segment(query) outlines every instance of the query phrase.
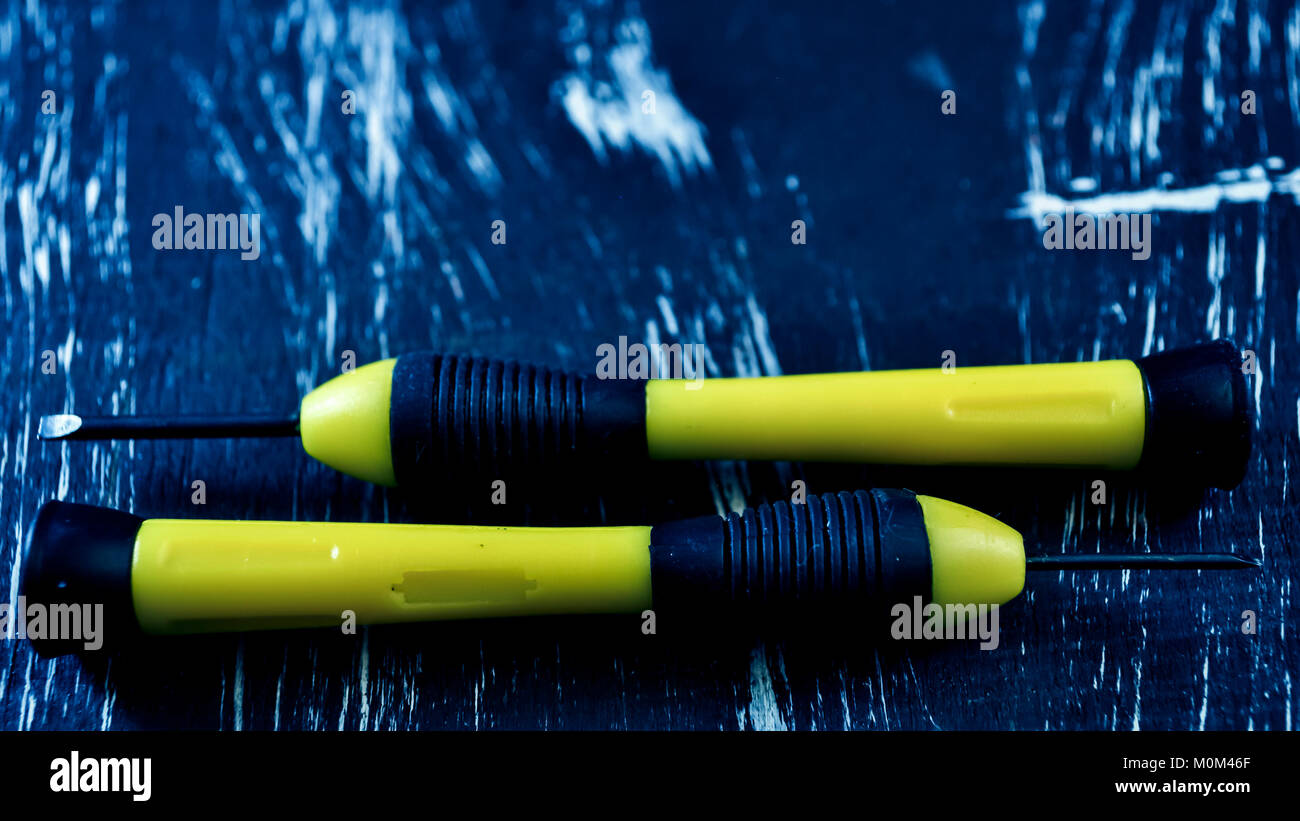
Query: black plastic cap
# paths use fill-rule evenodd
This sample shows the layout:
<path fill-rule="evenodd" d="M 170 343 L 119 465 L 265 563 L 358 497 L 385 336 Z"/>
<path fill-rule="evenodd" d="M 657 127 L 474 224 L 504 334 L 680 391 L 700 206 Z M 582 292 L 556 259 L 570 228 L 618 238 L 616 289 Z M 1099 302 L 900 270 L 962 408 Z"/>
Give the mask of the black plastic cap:
<path fill-rule="evenodd" d="M 37 652 L 46 655 L 64 655 L 114 645 L 141 632 L 132 607 L 131 570 L 137 532 L 144 520 L 119 510 L 51 500 L 40 509 L 24 546 L 20 595 L 27 610 L 36 607 L 48 615 L 40 638 L 28 636 Z M 64 628 L 75 622 L 82 635 L 53 634 L 55 612 L 60 614 Z M 11 623 L 21 616 L 16 613 L 11 614 Z M 69 606 L 81 611 L 73 614 Z"/>
<path fill-rule="evenodd" d="M 1223 340 L 1169 351 L 1135 360 L 1144 378 L 1146 398 L 1146 430 L 1140 468 L 1180 480 L 1229 490 L 1244 478 L 1251 450 L 1251 418 L 1249 392 L 1241 354 L 1231 342 Z"/>

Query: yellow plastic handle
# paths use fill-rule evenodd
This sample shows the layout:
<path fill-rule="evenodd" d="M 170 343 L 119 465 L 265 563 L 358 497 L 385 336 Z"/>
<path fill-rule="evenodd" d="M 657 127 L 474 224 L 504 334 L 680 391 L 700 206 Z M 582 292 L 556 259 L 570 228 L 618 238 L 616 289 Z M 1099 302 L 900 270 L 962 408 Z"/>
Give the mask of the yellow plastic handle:
<path fill-rule="evenodd" d="M 137 535 L 132 568 L 132 592 L 137 619 L 146 633 L 164 634 L 342 625 L 349 610 L 358 624 L 567 613 L 639 612 L 651 606 L 650 527 L 555 528 L 181 520 L 145 520 Z"/>
<path fill-rule="evenodd" d="M 1097 362 L 912 370 L 702 380 L 652 380 L 647 383 L 647 441 L 653 459 L 771 459 L 929 465 L 1030 465 L 1131 470 L 1141 458 L 1145 432 L 1145 391 L 1140 371 L 1131 359 Z"/>

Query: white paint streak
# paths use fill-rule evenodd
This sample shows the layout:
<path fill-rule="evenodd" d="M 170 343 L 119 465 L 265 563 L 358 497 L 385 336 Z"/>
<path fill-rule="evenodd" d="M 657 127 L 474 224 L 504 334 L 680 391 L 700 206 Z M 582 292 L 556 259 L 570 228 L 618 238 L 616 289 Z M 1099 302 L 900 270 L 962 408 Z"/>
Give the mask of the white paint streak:
<path fill-rule="evenodd" d="M 1044 215 L 1062 213 L 1069 207 L 1077 213 L 1109 214 L 1144 213 L 1162 211 L 1210 213 L 1226 203 L 1262 203 L 1275 194 L 1289 195 L 1300 205 L 1300 167 L 1280 176 L 1270 176 L 1263 165 L 1257 164 L 1248 168 L 1226 172 L 1231 182 L 1220 181 L 1186 188 L 1156 188 L 1108 193 L 1073 199 L 1030 189 L 1020 195 L 1020 207 L 1007 211 L 1008 217 L 1030 217 L 1039 225 L 1044 224 Z"/>
<path fill-rule="evenodd" d="M 659 161 L 673 187 L 680 187 L 683 173 L 690 175 L 712 169 L 712 159 L 704 141 L 705 129 L 675 95 L 668 73 L 654 66 L 651 60 L 651 40 L 648 25 L 640 17 L 628 17 L 617 27 L 615 44 L 597 65 L 592 66 L 590 46 L 583 42 L 573 49 L 579 65 L 557 83 L 555 93 L 573 126 L 582 134 L 601 163 L 607 162 L 607 147 L 626 154 L 636 145 Z M 654 111 L 646 110 L 651 102 Z"/>
<path fill-rule="evenodd" d="M 747 711 L 750 726 L 757 730 L 788 730 L 787 724 L 781 714 L 777 700 L 771 674 L 766 657 L 766 647 L 760 643 L 751 653 L 750 678 L 750 703 Z"/>

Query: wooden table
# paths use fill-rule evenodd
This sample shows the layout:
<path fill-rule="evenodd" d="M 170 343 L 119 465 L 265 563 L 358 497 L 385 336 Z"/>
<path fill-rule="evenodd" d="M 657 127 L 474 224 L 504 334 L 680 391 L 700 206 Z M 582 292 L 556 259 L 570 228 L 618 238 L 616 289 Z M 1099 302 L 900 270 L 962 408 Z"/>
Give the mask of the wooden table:
<path fill-rule="evenodd" d="M 16 552 L 41 502 L 54 498 L 115 506 L 149 516 L 384 521 L 655 522 L 784 498 L 798 479 L 812 492 L 899 485 L 968 503 L 1024 531 L 1033 551 L 1235 551 L 1264 559 L 1260 572 L 1042 574 L 1001 615 L 1001 647 L 985 653 L 972 642 L 889 642 L 864 623 L 835 623 L 822 632 L 674 623 L 647 637 L 634 617 L 223 636 L 154 642 L 126 652 L 46 661 L 21 641 L 0 641 L 0 728 L 440 729 L 444 728 L 1291 729 L 1300 624 L 1291 587 L 1296 568 L 1297 310 L 1297 7 L 1286 3 L 1199 3 L 852 4 L 642 3 L 643 19 L 622 5 L 457 3 L 435 10 L 336 3 L 220 4 L 11 3 L 0 14 L 0 216 L 5 350 L 0 370 L 0 577 L 17 597 Z M 1219 336 L 1255 351 L 1256 446 L 1245 483 L 1230 493 L 1092 473 L 911 470 L 801 464 L 678 465 L 584 477 L 563 504 L 537 508 L 520 488 L 505 506 L 462 509 L 375 488 L 312 462 L 292 440 L 43 444 L 34 439 L 41 413 L 282 411 L 343 366 L 425 348 L 507 357 L 592 372 L 598 345 L 630 340 L 706 344 L 710 376 L 938 366 L 948 350 L 960 366 L 1135 356 Z M 1153 214 L 1150 252 L 1045 250 L 1035 216 L 1068 204 Z M 259 258 L 228 250 L 155 250 L 153 218 L 180 206 L 192 213 L 258 213 Z M 1108 483 L 1104 506 L 1090 500 L 1095 480 Z M 205 482 L 206 505 L 192 505 L 193 481 Z M 1258 616 L 1257 634 L 1242 633 L 1245 610 Z M 946 89 L 955 91 L 956 114 L 941 113 Z M 1241 113 L 1245 89 L 1255 92 L 1255 114 Z"/>

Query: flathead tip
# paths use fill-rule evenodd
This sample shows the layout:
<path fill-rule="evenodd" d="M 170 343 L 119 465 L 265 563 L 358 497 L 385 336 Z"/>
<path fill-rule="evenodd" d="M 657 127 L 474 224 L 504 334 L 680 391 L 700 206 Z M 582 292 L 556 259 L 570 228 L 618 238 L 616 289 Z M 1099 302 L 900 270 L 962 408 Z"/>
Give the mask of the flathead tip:
<path fill-rule="evenodd" d="M 82 420 L 80 416 L 73 414 L 52 414 L 42 416 L 39 423 L 37 435 L 40 440 L 55 440 L 64 438 L 74 433 L 82 427 Z"/>

